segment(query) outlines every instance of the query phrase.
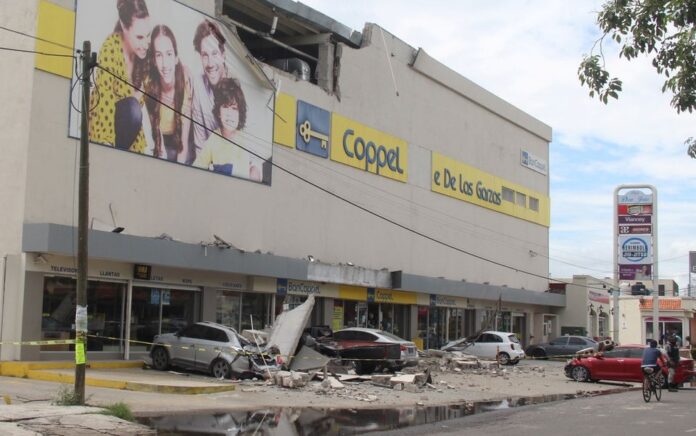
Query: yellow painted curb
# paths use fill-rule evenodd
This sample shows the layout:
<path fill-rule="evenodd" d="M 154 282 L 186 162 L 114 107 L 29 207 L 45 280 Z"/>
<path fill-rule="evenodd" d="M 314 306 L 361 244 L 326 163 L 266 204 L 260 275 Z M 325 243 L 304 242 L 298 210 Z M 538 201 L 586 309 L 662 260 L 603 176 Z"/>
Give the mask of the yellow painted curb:
<path fill-rule="evenodd" d="M 28 372 L 33 370 L 62 369 L 74 369 L 75 363 L 71 361 L 0 361 L 0 375 L 4 376 L 21 377 L 27 377 Z M 142 368 L 145 364 L 141 361 L 135 360 L 132 361 L 119 360 L 115 361 L 94 361 L 87 364 L 87 368 L 102 369 Z"/>
<path fill-rule="evenodd" d="M 75 366 L 74 362 L 66 361 L 37 362 L 19 361 L 2 361 L 0 365 L 0 375 L 68 384 L 74 384 L 74 374 L 68 374 L 50 371 L 57 369 L 73 369 Z M 209 386 L 183 386 L 148 383 L 132 382 L 91 377 L 86 377 L 85 382 L 87 386 L 146 392 L 191 395 L 234 391 L 236 386 L 232 384 Z M 96 361 L 87 364 L 87 368 L 100 369 L 142 368 L 144 364 L 140 361 Z"/>

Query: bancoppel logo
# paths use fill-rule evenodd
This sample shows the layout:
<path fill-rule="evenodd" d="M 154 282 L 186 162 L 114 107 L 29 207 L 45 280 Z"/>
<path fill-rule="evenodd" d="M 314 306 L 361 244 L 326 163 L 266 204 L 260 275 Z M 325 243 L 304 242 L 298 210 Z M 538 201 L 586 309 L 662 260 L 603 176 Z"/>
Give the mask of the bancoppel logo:
<path fill-rule="evenodd" d="M 521 150 L 521 165 L 539 173 L 546 175 L 547 173 L 547 164 L 545 160 L 538 157 L 532 154 L 525 150 Z"/>

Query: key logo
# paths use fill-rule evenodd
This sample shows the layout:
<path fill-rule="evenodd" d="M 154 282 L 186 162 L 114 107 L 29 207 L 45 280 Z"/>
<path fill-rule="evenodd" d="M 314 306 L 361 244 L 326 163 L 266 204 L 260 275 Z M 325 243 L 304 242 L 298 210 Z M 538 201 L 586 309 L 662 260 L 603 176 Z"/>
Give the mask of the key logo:
<path fill-rule="evenodd" d="M 324 158 L 328 158 L 329 152 L 331 117 L 330 112 L 300 100 L 297 101 L 297 118 L 296 149 Z"/>

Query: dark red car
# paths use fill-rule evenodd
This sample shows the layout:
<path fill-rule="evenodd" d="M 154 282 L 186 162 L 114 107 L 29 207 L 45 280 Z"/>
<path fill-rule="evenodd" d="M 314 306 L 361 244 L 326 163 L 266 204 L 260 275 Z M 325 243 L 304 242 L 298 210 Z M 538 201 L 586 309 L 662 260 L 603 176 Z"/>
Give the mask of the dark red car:
<path fill-rule="evenodd" d="M 642 356 L 645 345 L 624 345 L 616 347 L 609 351 L 598 353 L 589 357 L 575 357 L 566 363 L 565 370 L 566 376 L 577 381 L 593 381 L 604 380 L 630 382 L 642 382 L 643 376 L 641 369 Z M 694 374 L 694 363 L 693 359 L 681 357 L 675 376 L 675 383 L 679 385 L 690 380 Z M 667 366 L 660 362 L 665 381 L 667 378 Z"/>

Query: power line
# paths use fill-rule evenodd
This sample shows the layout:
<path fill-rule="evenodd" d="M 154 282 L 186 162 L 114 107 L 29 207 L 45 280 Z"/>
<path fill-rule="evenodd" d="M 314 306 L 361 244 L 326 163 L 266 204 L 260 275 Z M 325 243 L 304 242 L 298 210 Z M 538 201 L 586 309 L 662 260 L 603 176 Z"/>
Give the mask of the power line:
<path fill-rule="evenodd" d="M 291 176 L 312 186 L 321 191 L 361 210 L 393 225 L 435 243 L 491 264 L 535 277 L 560 283 L 573 284 L 548 277 L 495 261 L 468 251 L 464 250 L 402 224 L 392 219 L 371 210 L 353 201 L 339 195 L 293 172 L 274 162 L 263 157 L 232 140 L 226 138 L 185 114 L 165 103 L 101 65 L 97 64 L 96 67 L 109 74 L 136 90 L 141 92 L 161 105 L 168 108 L 180 116 L 203 128 L 211 133 L 253 155 Z M 72 50 L 74 48 L 68 46 L 1 26 L 1 29 Z M 74 54 L 70 55 L 0 47 L 7 50 L 45 55 L 75 58 Z M 577 267 L 592 269 L 565 262 L 559 261 Z M 544 255 L 548 259 L 553 260 L 549 257 Z"/>
<path fill-rule="evenodd" d="M 65 48 L 71 51 L 75 51 L 74 47 L 69 46 L 49 40 L 33 35 L 20 31 L 3 26 L 0 26 L 0 29 L 27 37 L 50 44 L 60 47 Z"/>
<path fill-rule="evenodd" d="M 213 135 L 215 135 L 222 139 L 263 160 L 281 171 L 321 191 L 366 213 L 422 238 L 485 262 L 520 273 L 526 274 L 530 276 L 567 284 L 573 284 L 518 268 L 470 252 L 411 228 L 392 219 L 373 211 L 322 186 L 298 174 L 271 160 L 266 159 L 234 141 L 226 138 L 217 132 L 208 128 L 188 115 L 182 113 L 177 109 L 162 101 L 158 98 L 109 70 L 109 69 L 97 64 L 96 67 L 143 94 L 163 106 L 168 108 L 178 115 L 207 130 Z"/>
<path fill-rule="evenodd" d="M 0 50 L 15 52 L 37 54 L 47 56 L 74 58 L 77 56 L 73 55 L 54 53 L 44 52 L 33 50 L 22 49 L 14 48 L 10 47 L 0 46 Z"/>

